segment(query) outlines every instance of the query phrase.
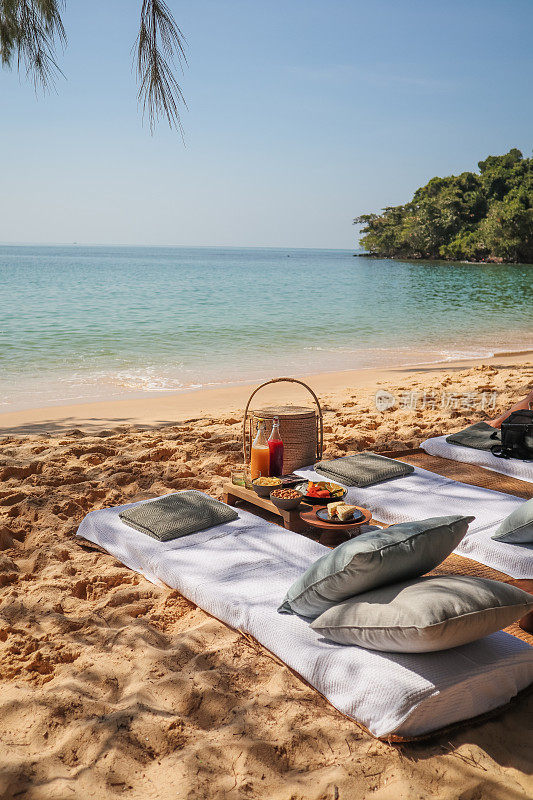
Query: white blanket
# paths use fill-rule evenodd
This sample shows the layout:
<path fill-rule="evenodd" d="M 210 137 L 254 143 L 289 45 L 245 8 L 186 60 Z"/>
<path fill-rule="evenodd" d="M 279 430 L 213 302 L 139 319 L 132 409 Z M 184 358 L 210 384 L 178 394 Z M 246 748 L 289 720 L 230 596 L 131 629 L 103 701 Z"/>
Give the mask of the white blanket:
<path fill-rule="evenodd" d="M 533 461 L 522 461 L 518 459 L 504 459 L 494 456 L 491 452 L 480 450 L 446 442 L 446 436 L 441 436 L 428 439 L 421 444 L 421 448 L 431 455 L 440 457 L 455 461 L 476 465 L 512 477 L 528 482 L 533 482 Z"/>
<path fill-rule="evenodd" d="M 88 513 L 77 534 L 101 546 L 123 563 L 154 581 L 161 581 L 177 590 L 209 613 L 232 626 L 250 634 L 297 672 L 343 713 L 365 725 L 375 735 L 381 737 L 394 733 L 407 737 L 420 735 L 500 707 L 533 681 L 533 648 L 504 632 L 499 632 L 473 643 L 444 652 L 408 655 L 383 653 L 328 642 L 312 630 L 303 618 L 278 614 L 276 609 L 293 581 L 327 549 L 305 537 L 278 527 L 241 510 L 236 521 L 163 544 L 127 526 L 119 517 L 119 512 L 132 504 Z"/>
<path fill-rule="evenodd" d="M 363 488 L 349 487 L 346 501 L 372 510 L 374 519 L 389 524 L 453 514 L 473 515 L 477 518 L 472 522 L 466 536 L 454 552 L 501 571 L 514 578 L 533 578 L 533 545 L 519 545 L 493 541 L 491 537 L 501 522 L 525 500 L 510 495 L 454 481 L 426 470 L 416 467 L 411 475 Z M 324 477 L 315 472 L 312 468 L 296 470 L 303 478 L 323 481 Z"/>

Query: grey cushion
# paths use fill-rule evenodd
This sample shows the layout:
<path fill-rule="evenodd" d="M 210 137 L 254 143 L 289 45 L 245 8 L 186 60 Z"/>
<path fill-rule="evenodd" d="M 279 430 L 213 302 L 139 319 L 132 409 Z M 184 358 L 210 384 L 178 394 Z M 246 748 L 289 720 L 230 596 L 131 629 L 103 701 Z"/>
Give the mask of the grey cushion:
<path fill-rule="evenodd" d="M 478 422 L 461 431 L 452 434 L 446 437 L 446 442 L 472 448 L 486 451 L 490 451 L 493 445 L 501 444 L 501 431 L 484 422 Z M 491 438 L 493 434 L 497 434 L 495 438 Z"/>
<path fill-rule="evenodd" d="M 388 480 L 405 476 L 412 473 L 415 469 L 411 465 L 370 452 L 363 452 L 358 454 L 330 460 L 322 460 L 315 465 L 315 471 L 333 480 L 339 481 L 348 486 L 367 487 Z"/>
<path fill-rule="evenodd" d="M 497 541 L 520 544 L 529 543 L 533 543 L 533 498 L 523 503 L 504 520 L 493 535 L 492 538 Z"/>
<path fill-rule="evenodd" d="M 326 638 L 342 644 L 353 644 L 369 649 L 390 652 L 427 652 L 443 650 L 459 646 L 488 635 L 518 620 L 533 608 L 533 595 L 510 585 L 486 579 L 466 576 L 421 577 L 415 580 L 388 586 L 348 599 L 326 611 L 310 626 Z"/>
<path fill-rule="evenodd" d="M 282 613 L 295 613 L 308 617 L 316 617 L 328 608 L 344 599 L 380 586 L 415 577 L 432 569 L 442 562 L 455 548 L 466 533 L 468 525 L 474 518 L 455 515 L 393 525 L 387 529 L 365 533 L 340 545 L 316 561 L 291 586 L 278 610 Z"/>
<path fill-rule="evenodd" d="M 238 519 L 238 513 L 227 505 L 198 491 L 189 490 L 165 496 L 149 502 L 137 505 L 118 514 L 122 521 L 139 531 L 161 541 L 167 541 L 197 532 Z"/>

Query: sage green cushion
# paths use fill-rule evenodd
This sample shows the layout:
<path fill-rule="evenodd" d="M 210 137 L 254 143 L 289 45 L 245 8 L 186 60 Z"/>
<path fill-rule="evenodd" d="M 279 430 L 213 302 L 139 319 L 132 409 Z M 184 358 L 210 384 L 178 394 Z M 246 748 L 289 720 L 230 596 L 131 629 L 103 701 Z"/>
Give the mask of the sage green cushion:
<path fill-rule="evenodd" d="M 461 431 L 451 434 L 446 437 L 446 442 L 472 448 L 486 451 L 490 451 L 492 446 L 501 444 L 501 431 L 484 422 L 478 422 Z M 496 438 L 492 438 L 494 434 Z"/>
<path fill-rule="evenodd" d="M 346 486 L 366 487 L 395 478 L 403 477 L 414 472 L 414 466 L 371 452 L 362 452 L 355 455 L 343 457 L 331 460 L 322 460 L 315 465 L 315 471 L 335 481 L 339 481 Z"/>
<path fill-rule="evenodd" d="M 291 586 L 278 610 L 281 613 L 293 613 L 315 618 L 331 606 L 347 598 L 380 586 L 415 577 L 429 571 L 440 564 L 457 546 L 467 531 L 468 525 L 474 518 L 454 515 L 392 525 L 388 529 L 364 533 L 340 545 L 317 560 Z"/>
<path fill-rule="evenodd" d="M 504 520 L 493 535 L 492 539 L 502 542 L 520 544 L 533 543 L 533 498 L 523 503 Z"/>
<path fill-rule="evenodd" d="M 533 595 L 508 584 L 476 577 L 447 575 L 440 577 L 426 577 L 383 587 L 351 598 L 327 610 L 311 624 L 312 628 L 326 638 L 338 642 L 386 652 L 418 653 L 444 650 L 466 644 L 497 631 L 518 620 L 533 608 Z"/>
<path fill-rule="evenodd" d="M 169 541 L 233 521 L 238 518 L 237 512 L 227 505 L 196 490 L 188 490 L 169 494 L 152 501 L 138 504 L 118 514 L 125 524 L 160 541 Z"/>

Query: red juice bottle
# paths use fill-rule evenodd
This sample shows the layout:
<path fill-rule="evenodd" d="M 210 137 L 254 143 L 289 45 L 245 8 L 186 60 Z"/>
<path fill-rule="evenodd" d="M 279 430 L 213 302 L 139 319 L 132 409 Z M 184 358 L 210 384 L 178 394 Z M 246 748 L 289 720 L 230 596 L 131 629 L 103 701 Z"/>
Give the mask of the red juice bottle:
<path fill-rule="evenodd" d="M 279 430 L 279 421 L 278 417 L 274 417 L 272 431 L 268 440 L 268 444 L 270 453 L 270 476 L 281 477 L 283 473 L 283 453 L 284 447 Z"/>

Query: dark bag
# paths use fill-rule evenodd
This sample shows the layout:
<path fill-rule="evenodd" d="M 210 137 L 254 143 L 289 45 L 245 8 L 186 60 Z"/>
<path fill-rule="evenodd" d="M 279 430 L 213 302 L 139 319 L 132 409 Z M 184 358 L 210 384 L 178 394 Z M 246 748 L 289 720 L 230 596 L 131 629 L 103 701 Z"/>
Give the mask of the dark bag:
<path fill-rule="evenodd" d="M 502 422 L 501 431 L 495 431 L 491 438 L 496 439 L 501 433 L 501 444 L 496 444 L 491 447 L 492 454 L 498 457 L 505 458 L 514 458 L 524 460 L 533 460 L 533 410 L 519 410 L 511 413 L 507 419 Z"/>

